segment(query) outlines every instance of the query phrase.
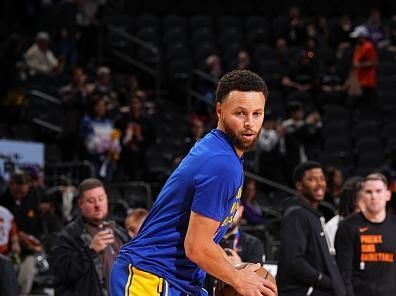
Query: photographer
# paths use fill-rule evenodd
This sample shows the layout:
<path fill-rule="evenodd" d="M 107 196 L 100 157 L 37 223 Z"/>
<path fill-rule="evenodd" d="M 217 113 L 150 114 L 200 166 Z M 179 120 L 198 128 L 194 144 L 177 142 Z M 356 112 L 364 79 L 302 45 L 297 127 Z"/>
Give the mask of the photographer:
<path fill-rule="evenodd" d="M 78 204 L 81 211 L 81 216 L 64 228 L 54 239 L 50 249 L 50 262 L 54 270 L 57 280 L 57 295 L 108 295 L 108 289 L 109 279 L 112 263 L 119 252 L 120 246 L 128 240 L 127 235 L 123 229 L 118 226 L 112 221 L 105 221 L 108 214 L 108 202 L 107 195 L 102 183 L 96 179 L 86 179 L 79 185 L 78 196 Z"/>

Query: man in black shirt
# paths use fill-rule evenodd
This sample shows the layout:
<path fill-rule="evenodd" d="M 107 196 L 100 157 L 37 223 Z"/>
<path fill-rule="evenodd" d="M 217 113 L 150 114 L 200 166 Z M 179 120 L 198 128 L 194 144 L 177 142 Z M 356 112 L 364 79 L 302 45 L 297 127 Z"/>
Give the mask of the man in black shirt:
<path fill-rule="evenodd" d="M 377 173 L 366 176 L 363 186 L 363 198 L 366 209 L 362 212 L 353 215 L 347 218 L 340 223 L 336 236 L 335 243 L 337 254 L 337 262 L 347 289 L 347 296 L 396 295 L 396 267 L 395 263 L 396 243 L 395 228 L 396 230 L 396 217 L 386 212 L 386 203 L 390 200 L 391 194 L 387 187 L 387 181 L 384 175 Z"/>
<path fill-rule="evenodd" d="M 324 228 L 324 218 L 322 214 L 318 209 L 319 202 L 323 200 L 326 190 L 326 182 L 322 166 L 318 163 L 309 161 L 299 164 L 294 171 L 294 181 L 299 197 L 296 202 L 287 209 L 282 219 L 281 234 L 280 233 L 281 246 L 278 265 L 277 282 L 279 290 L 279 296 L 344 296 L 346 291 L 336 264 L 334 254 L 334 249 Z"/>

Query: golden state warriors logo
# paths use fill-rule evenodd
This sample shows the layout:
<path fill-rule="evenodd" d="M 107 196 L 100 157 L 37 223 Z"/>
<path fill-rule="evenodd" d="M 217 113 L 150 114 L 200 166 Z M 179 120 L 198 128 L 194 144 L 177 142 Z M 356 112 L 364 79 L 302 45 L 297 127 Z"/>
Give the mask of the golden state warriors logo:
<path fill-rule="evenodd" d="M 224 219 L 221 225 L 221 227 L 227 226 L 227 225 L 232 223 L 233 219 L 238 208 L 240 203 L 240 199 L 242 194 L 242 187 L 240 187 L 235 198 L 236 198 L 236 200 L 233 204 L 230 211 L 228 216 Z"/>

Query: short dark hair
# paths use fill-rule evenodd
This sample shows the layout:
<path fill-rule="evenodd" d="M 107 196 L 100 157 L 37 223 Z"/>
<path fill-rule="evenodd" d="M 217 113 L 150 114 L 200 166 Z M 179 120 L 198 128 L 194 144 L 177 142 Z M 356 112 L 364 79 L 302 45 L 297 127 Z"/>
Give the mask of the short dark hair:
<path fill-rule="evenodd" d="M 294 170 L 293 175 L 293 180 L 295 185 L 297 182 L 301 182 L 303 179 L 305 172 L 310 170 L 313 169 L 319 168 L 323 170 L 323 166 L 319 163 L 314 161 L 308 161 L 298 164 Z"/>
<path fill-rule="evenodd" d="M 99 179 L 93 178 L 89 178 L 84 180 L 79 184 L 78 191 L 78 198 L 81 198 L 86 191 L 99 187 L 103 187 L 104 189 L 104 185 Z"/>
<path fill-rule="evenodd" d="M 369 181 L 381 181 L 385 184 L 386 188 L 388 185 L 388 181 L 386 177 L 381 173 L 375 172 L 377 173 L 372 173 L 366 176 L 366 179 L 365 177 L 364 182 Z"/>
<path fill-rule="evenodd" d="M 235 91 L 248 91 L 263 92 L 265 99 L 268 95 L 268 89 L 265 83 L 262 78 L 258 75 L 248 70 L 234 70 L 225 74 L 219 81 L 217 86 L 216 95 L 216 102 L 221 103 L 226 99 L 230 92 Z"/>

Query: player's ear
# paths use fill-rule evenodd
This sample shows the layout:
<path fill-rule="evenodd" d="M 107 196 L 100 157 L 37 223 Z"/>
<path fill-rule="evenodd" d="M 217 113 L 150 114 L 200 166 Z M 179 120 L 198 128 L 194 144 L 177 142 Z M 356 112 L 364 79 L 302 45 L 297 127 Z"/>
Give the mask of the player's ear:
<path fill-rule="evenodd" d="M 302 182 L 301 181 L 297 181 L 295 184 L 296 189 L 299 191 L 303 190 L 302 189 Z"/>
<path fill-rule="evenodd" d="M 220 117 L 221 119 L 222 107 L 222 103 L 218 102 L 217 101 L 216 108 L 216 113 L 219 119 Z"/>
<path fill-rule="evenodd" d="M 392 194 L 390 190 L 386 190 L 386 200 L 387 202 L 391 200 Z"/>

